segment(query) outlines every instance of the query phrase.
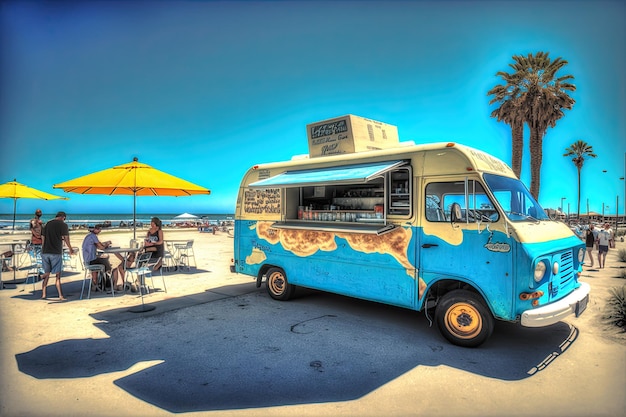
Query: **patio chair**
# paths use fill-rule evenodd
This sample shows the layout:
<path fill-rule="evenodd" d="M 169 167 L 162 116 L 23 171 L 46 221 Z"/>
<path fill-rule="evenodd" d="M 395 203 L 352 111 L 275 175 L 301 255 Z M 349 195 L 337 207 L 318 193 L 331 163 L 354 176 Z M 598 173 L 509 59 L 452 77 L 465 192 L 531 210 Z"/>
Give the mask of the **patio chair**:
<path fill-rule="evenodd" d="M 154 289 L 156 288 L 154 284 L 153 270 L 154 266 L 158 264 L 161 259 L 160 257 L 156 258 L 151 258 L 145 265 L 145 266 L 147 270 L 144 275 L 145 277 L 149 276 L 152 282 L 152 288 Z M 164 266 L 162 264 L 160 269 L 159 267 L 159 269 L 160 275 L 162 280 L 164 292 L 168 293 L 167 292 L 167 291 L 164 278 L 162 271 Z"/>
<path fill-rule="evenodd" d="M 30 261 L 30 265 L 28 266 L 26 280 L 25 278 L 23 289 L 20 291 L 25 291 L 26 286 L 29 281 L 32 281 L 33 289 L 35 292 L 35 283 L 39 281 L 40 277 L 44 272 L 42 263 L 41 250 L 41 245 L 32 245 L 28 252 L 28 256 Z"/>
<path fill-rule="evenodd" d="M 8 265 L 11 260 L 11 257 L 4 257 L 0 255 L 0 289 L 4 289 L 4 285 L 2 279 L 2 275 L 5 265 Z"/>
<path fill-rule="evenodd" d="M 82 263 L 82 259 L 79 254 L 80 253 L 79 248 L 74 247 L 74 254 L 70 255 L 68 248 L 63 248 L 62 266 L 62 270 L 70 269 L 74 271 L 78 271 L 78 264 L 80 260 L 81 267 L 84 267 Z"/>
<path fill-rule="evenodd" d="M 178 253 L 178 257 L 181 267 L 186 267 L 188 271 L 190 270 L 191 262 L 192 257 L 193 259 L 193 264 L 194 268 L 197 268 L 193 246 L 194 240 L 189 240 L 183 244 L 176 244 L 174 245 Z"/>
<path fill-rule="evenodd" d="M 146 252 L 139 255 L 136 259 L 134 267 L 127 268 L 125 273 L 130 274 L 131 280 L 131 286 L 136 282 L 139 284 L 138 289 L 142 296 L 141 286 L 145 288 L 145 277 L 147 274 L 151 274 L 151 269 L 147 268 L 146 264 L 149 262 L 151 256 L 151 252 Z M 133 281 L 133 276 L 137 277 Z"/>
<path fill-rule="evenodd" d="M 14 265 L 19 271 L 22 267 L 26 262 L 28 258 L 28 252 L 31 245 L 30 240 L 26 240 L 26 244 L 19 243 L 14 246 L 13 254 L 14 260 L 13 258 Z M 26 261 L 24 258 L 26 255 Z"/>
<path fill-rule="evenodd" d="M 164 249 L 163 262 L 162 269 L 167 267 L 168 272 L 171 272 L 172 270 L 176 270 L 177 267 L 175 258 L 173 254 L 173 245 L 172 245 L 168 242 L 165 243 L 168 245 Z"/>
<path fill-rule="evenodd" d="M 101 264 L 95 264 L 93 265 L 85 265 L 84 269 L 85 271 L 85 275 L 83 280 L 81 292 L 80 299 L 83 299 L 83 295 L 86 283 L 88 286 L 88 290 L 87 299 L 89 299 L 92 285 L 92 273 L 97 271 L 97 287 L 103 292 L 105 288 L 105 278 L 106 280 L 105 266 Z M 114 297 L 114 290 L 112 287 L 112 293 Z"/>

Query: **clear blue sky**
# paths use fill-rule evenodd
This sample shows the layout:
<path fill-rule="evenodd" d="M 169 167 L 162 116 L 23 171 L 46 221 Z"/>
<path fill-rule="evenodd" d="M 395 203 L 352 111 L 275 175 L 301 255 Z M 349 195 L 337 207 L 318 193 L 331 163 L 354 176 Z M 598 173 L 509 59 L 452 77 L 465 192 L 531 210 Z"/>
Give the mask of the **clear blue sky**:
<path fill-rule="evenodd" d="M 545 135 L 540 202 L 545 208 L 557 208 L 564 196 L 573 214 L 576 210 L 576 170 L 570 159 L 562 156 L 566 147 L 580 138 L 592 145 L 598 157 L 584 163 L 581 212 L 588 198 L 591 210 L 615 213 L 616 195 L 623 213 L 626 140 L 626 47 L 626 4 L 622 1 L 493 1 L 209 2 L 197 1 L 147 2 L 118 1 L 44 2 L 4 1 L 0 2 L 0 183 L 13 179 L 51 193 L 71 197 L 68 201 L 18 200 L 18 213 L 30 213 L 40 206 L 46 214 L 62 209 L 70 213 L 132 213 L 132 198 L 72 194 L 53 189 L 51 185 L 132 160 L 135 156 L 147 164 L 212 190 L 211 196 L 137 198 L 138 213 L 233 213 L 240 178 L 252 164 L 290 159 L 291 155 L 308 153 L 305 124 L 351 113 L 398 126 L 401 141 L 454 141 L 483 149 L 510 163 L 510 128 L 491 119 L 486 92 L 500 81 L 495 72 L 508 69 L 514 55 L 546 51 L 570 62 L 559 74 L 574 75 L 576 106 Z M 0 214 L 13 212 L 13 200 L 0 199 Z M 521 179 L 529 186 L 529 154 L 525 155 Z"/>

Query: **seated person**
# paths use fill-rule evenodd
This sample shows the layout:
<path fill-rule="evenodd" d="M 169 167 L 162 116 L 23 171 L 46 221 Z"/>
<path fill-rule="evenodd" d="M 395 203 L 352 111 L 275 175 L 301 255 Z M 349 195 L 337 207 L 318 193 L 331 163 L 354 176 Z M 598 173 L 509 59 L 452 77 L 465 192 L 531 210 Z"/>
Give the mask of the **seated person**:
<path fill-rule="evenodd" d="M 111 272 L 112 268 L 111 264 L 107 256 L 98 256 L 97 251 L 98 249 L 103 250 L 107 248 L 111 245 L 110 241 L 104 242 L 100 242 L 98 235 L 101 231 L 103 225 L 97 224 L 84 239 L 82 244 L 83 256 L 85 263 L 89 265 L 101 264 L 104 265 L 106 272 Z M 117 292 L 123 289 L 124 269 L 121 263 L 112 273 L 112 285 L 114 285 Z M 97 272 L 92 272 L 92 290 L 98 291 L 97 281 L 98 277 Z M 115 254 L 121 259 L 123 259 L 119 254 Z M 117 281 L 121 279 L 121 283 Z"/>
<path fill-rule="evenodd" d="M 150 252 L 152 258 L 159 258 L 158 263 L 154 266 L 153 270 L 159 270 L 162 265 L 162 261 L 164 254 L 164 236 L 162 228 L 162 223 L 160 219 L 154 216 L 151 220 L 151 225 L 147 233 L 146 238 L 144 242 L 144 252 Z"/>

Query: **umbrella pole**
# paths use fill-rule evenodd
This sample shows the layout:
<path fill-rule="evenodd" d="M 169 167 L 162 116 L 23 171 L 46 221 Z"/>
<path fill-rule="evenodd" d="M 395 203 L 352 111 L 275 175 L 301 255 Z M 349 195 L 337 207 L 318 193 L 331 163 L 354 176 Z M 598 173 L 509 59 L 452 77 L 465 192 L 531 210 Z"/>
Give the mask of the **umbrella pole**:
<path fill-rule="evenodd" d="M 134 190 L 133 193 L 133 240 L 136 240 L 136 190 Z"/>
<path fill-rule="evenodd" d="M 13 234 L 15 230 L 16 214 L 16 204 L 17 198 L 14 198 L 14 207 L 13 220 L 13 224 L 12 228 Z"/>

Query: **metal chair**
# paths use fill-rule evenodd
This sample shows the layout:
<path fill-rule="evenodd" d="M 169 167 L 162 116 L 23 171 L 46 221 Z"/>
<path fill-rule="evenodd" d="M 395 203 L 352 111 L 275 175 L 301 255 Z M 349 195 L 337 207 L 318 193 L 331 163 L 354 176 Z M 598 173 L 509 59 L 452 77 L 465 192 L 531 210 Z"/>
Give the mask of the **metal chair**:
<path fill-rule="evenodd" d="M 154 284 L 153 269 L 161 260 L 160 256 L 156 258 L 150 258 L 150 260 L 145 264 L 145 268 L 148 270 L 143 273 L 145 277 L 149 276 L 152 282 L 152 286 L 154 290 L 156 288 Z M 164 278 L 162 271 L 164 266 L 162 264 L 159 269 L 160 275 L 162 280 L 164 292 L 168 293 L 167 292 L 167 291 Z"/>
<path fill-rule="evenodd" d="M 177 266 L 176 261 L 174 254 L 175 249 L 170 242 L 166 242 L 166 247 L 164 248 L 163 263 L 162 268 L 167 268 L 168 272 L 171 272 L 172 270 L 176 270 Z"/>
<path fill-rule="evenodd" d="M 8 267 L 8 263 L 12 258 L 10 257 L 6 257 L 0 256 L 0 290 L 5 288 L 2 280 L 2 273 L 6 264 Z"/>
<path fill-rule="evenodd" d="M 197 268 L 193 246 L 194 240 L 190 240 L 183 244 L 176 244 L 174 245 L 178 253 L 178 256 L 181 267 L 186 267 L 189 272 L 191 264 L 191 259 L 193 259 L 194 268 Z"/>
<path fill-rule="evenodd" d="M 44 272 L 42 262 L 41 249 L 41 245 L 31 245 L 28 254 L 30 261 L 30 265 L 28 266 L 27 275 L 25 280 L 23 289 L 20 291 L 25 291 L 26 286 L 29 281 L 29 279 L 32 280 L 33 290 L 35 292 L 35 283 L 39 281 L 40 277 Z"/>
<path fill-rule="evenodd" d="M 18 243 L 14 245 L 13 254 L 13 262 L 14 266 L 17 270 L 21 269 L 25 262 L 23 257 L 28 254 L 30 247 L 31 247 L 30 240 L 26 240 L 26 244 Z"/>
<path fill-rule="evenodd" d="M 83 266 L 82 259 L 79 255 L 79 248 L 74 248 L 74 254 L 70 255 L 68 248 L 63 248 L 62 266 L 62 270 L 70 269 L 74 271 L 78 270 L 78 264 L 80 260 L 81 266 Z"/>
<path fill-rule="evenodd" d="M 101 264 L 95 264 L 93 265 L 85 265 L 84 269 L 85 271 L 85 275 L 83 281 L 81 292 L 80 299 L 83 299 L 83 295 L 86 283 L 88 283 L 88 292 L 87 299 L 89 299 L 92 285 L 92 272 L 97 272 L 97 285 L 99 286 L 100 290 L 104 290 L 105 284 L 106 275 L 105 270 L 105 266 Z M 114 297 L 113 287 L 112 292 Z"/>
<path fill-rule="evenodd" d="M 143 295 L 141 291 L 142 285 L 145 289 L 145 276 L 150 273 L 151 269 L 147 268 L 146 265 L 149 261 L 151 257 L 151 252 L 146 252 L 139 255 L 136 259 L 134 267 L 128 268 L 126 269 L 126 273 L 131 275 L 131 286 L 135 281 L 139 283 L 139 289 L 140 295 Z M 132 280 L 133 275 L 135 275 L 137 279 Z"/>

